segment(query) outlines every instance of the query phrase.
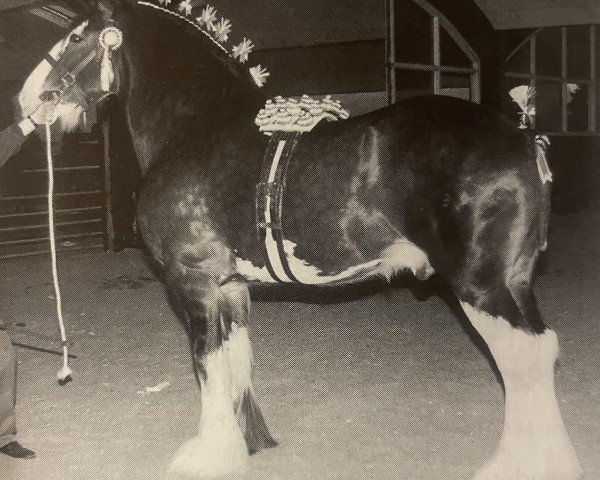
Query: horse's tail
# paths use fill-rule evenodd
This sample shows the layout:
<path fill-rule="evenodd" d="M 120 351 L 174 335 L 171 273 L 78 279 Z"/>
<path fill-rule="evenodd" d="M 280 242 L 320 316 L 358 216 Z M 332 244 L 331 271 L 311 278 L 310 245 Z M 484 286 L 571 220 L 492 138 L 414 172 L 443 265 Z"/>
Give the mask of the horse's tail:
<path fill-rule="evenodd" d="M 547 159 L 547 150 L 550 144 L 548 137 L 544 135 L 536 135 L 535 140 L 536 163 L 542 184 L 542 207 L 540 227 L 540 242 L 539 247 L 540 251 L 545 251 L 547 247 L 547 238 L 551 207 L 552 174 L 549 167 Z"/>

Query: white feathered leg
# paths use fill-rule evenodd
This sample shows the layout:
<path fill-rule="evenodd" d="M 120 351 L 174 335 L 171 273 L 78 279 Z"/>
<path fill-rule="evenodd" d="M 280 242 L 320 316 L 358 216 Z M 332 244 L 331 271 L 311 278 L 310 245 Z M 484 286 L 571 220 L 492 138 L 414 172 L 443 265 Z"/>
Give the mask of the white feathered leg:
<path fill-rule="evenodd" d="M 463 309 L 475 328 L 486 342 L 502 375 L 505 388 L 505 411 L 504 428 L 498 449 L 493 457 L 475 476 L 475 480 L 577 480 L 582 476 L 582 470 L 560 414 L 554 387 L 554 367 L 558 354 L 558 343 L 556 333 L 550 329 L 537 336 L 512 327 L 506 320 L 492 316 L 461 302 Z"/>
<path fill-rule="evenodd" d="M 250 300 L 247 285 L 239 282 L 231 282 L 220 287 L 224 306 L 223 310 L 230 321 L 231 330 L 225 344 L 229 353 L 231 373 L 231 395 L 237 419 L 246 440 L 249 452 L 254 453 L 262 449 L 273 447 L 277 444 L 272 437 L 256 400 L 252 384 L 253 362 L 253 354 L 247 325 L 249 321 Z"/>
<path fill-rule="evenodd" d="M 235 416 L 231 395 L 231 384 L 228 353 L 225 347 L 221 346 L 217 350 L 206 355 L 202 362 L 206 375 L 200 375 L 202 408 L 198 435 L 187 442 L 179 448 L 168 470 L 168 479 L 241 479 L 248 468 L 249 458 L 247 446 Z"/>

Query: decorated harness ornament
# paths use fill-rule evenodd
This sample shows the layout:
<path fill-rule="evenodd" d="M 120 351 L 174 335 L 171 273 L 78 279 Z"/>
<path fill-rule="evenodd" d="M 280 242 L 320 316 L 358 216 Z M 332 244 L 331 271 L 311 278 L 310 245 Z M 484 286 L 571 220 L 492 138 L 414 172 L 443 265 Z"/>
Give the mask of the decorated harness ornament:
<path fill-rule="evenodd" d="M 329 95 L 321 101 L 304 94 L 300 99 L 276 97 L 267 101 L 264 108 L 260 110 L 255 120 L 256 124 L 263 133 L 271 137 L 263 159 L 260 181 L 256 188 L 256 223 L 259 240 L 264 249 L 263 254 L 268 272 L 275 281 L 302 283 L 293 273 L 288 261 L 284 246 L 285 240 L 282 227 L 282 210 L 284 189 L 286 184 L 286 173 L 295 148 L 302 133 L 309 132 L 323 120 L 334 121 L 349 118 L 349 112 L 341 106 L 340 102 L 332 100 Z"/>
<path fill-rule="evenodd" d="M 123 35 L 120 29 L 113 26 L 111 26 L 104 29 L 99 36 L 99 45 L 103 50 L 101 65 L 101 89 L 105 92 L 109 92 L 114 81 L 114 68 L 112 63 L 111 54 L 121 46 L 123 42 Z"/>
<path fill-rule="evenodd" d="M 322 100 L 316 100 L 307 95 L 303 95 L 299 100 L 294 98 L 284 98 L 280 96 L 267 100 L 264 108 L 260 110 L 255 120 L 256 125 L 259 126 L 260 131 L 268 135 L 275 131 L 286 132 L 309 132 L 322 120 L 335 121 L 349 118 L 349 112 L 341 106 L 340 102 L 332 100 L 329 95 Z"/>

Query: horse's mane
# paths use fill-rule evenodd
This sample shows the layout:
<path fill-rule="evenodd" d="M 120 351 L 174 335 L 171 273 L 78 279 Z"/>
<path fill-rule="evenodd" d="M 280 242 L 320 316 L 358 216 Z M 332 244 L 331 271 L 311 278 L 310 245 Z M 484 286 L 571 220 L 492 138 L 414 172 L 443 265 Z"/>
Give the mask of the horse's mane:
<path fill-rule="evenodd" d="M 127 99 L 124 106 L 131 132 L 138 148 L 149 149 L 150 153 L 137 153 L 141 162 L 151 163 L 166 144 L 186 145 L 190 148 L 206 148 L 220 133 L 232 128 L 254 128 L 254 117 L 264 104 L 265 98 L 246 67 L 230 57 L 226 51 L 196 25 L 176 14 L 166 12 L 156 5 L 136 4 L 126 4 L 114 11 L 113 18 L 123 33 L 123 45 L 119 52 L 123 59 L 116 64 L 122 97 Z"/>
<path fill-rule="evenodd" d="M 152 52 L 158 63 L 156 67 L 163 70 L 167 68 L 173 73 L 180 73 L 182 81 L 191 76 L 196 80 L 208 74 L 217 75 L 221 81 L 234 84 L 238 87 L 246 90 L 246 94 L 250 96 L 258 95 L 262 98 L 259 87 L 254 83 L 247 67 L 232 58 L 227 50 L 198 25 L 191 20 L 171 10 L 166 9 L 148 1 L 143 1 L 126 7 L 139 24 L 138 28 L 146 30 L 146 35 L 150 40 L 148 47 L 152 46 L 161 50 Z M 212 67 L 213 71 L 209 72 Z"/>

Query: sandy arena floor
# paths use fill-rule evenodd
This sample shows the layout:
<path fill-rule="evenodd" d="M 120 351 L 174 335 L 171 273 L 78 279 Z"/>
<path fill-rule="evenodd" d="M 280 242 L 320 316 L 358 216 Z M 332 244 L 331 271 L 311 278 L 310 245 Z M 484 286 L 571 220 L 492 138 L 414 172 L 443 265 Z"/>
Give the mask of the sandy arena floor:
<path fill-rule="evenodd" d="M 257 366 L 255 385 L 264 414 L 280 446 L 253 456 L 251 479 L 298 480 L 351 479 L 466 480 L 492 454 L 502 430 L 502 390 L 488 362 L 430 282 L 415 294 L 405 287 L 340 303 L 273 302 L 266 299 L 287 297 L 283 289 L 271 294 L 256 290 L 253 311 L 253 335 Z M 183 441 L 194 435 L 199 411 L 199 392 L 193 376 L 185 334 L 168 306 L 162 286 L 147 269 L 139 251 L 128 251 L 117 254 L 70 254 L 59 261 L 67 324 L 78 360 L 73 361 L 74 381 L 61 388 L 54 378 L 60 366 L 60 357 L 19 349 L 18 424 L 21 442 L 37 451 L 37 459 L 23 462 L 0 456 L 0 480 L 134 480 L 161 479 L 172 454 Z M 600 337 L 599 332 L 600 214 L 589 212 L 554 218 L 550 250 L 537 285 L 538 299 L 546 319 L 558 331 L 562 352 L 556 379 L 559 403 L 588 480 L 600 480 Z M 48 258 L 38 257 L 0 263 L 2 271 L 0 313 L 3 320 L 48 335 L 56 335 Z M 49 343 L 19 334 L 14 340 L 49 347 Z M 156 393 L 143 393 L 145 388 L 169 381 L 169 386 Z M 312 291 L 296 297 L 296 301 L 313 298 Z M 338 298 L 353 297 L 347 291 Z"/>

